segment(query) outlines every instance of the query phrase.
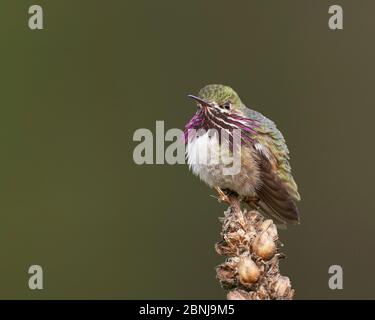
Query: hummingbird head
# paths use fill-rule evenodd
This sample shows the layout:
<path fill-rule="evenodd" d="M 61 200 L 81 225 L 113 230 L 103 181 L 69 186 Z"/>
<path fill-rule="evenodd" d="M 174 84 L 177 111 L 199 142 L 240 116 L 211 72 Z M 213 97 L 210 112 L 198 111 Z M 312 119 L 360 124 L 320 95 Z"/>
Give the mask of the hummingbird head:
<path fill-rule="evenodd" d="M 225 114 L 238 113 L 243 105 L 238 95 L 231 87 L 223 85 L 217 84 L 211 84 L 205 86 L 199 91 L 198 96 L 189 95 L 189 97 L 197 101 L 198 108 L 209 108 L 213 111 L 219 112 Z"/>
<path fill-rule="evenodd" d="M 189 121 L 185 127 L 185 138 L 189 129 L 205 129 L 203 130 L 215 129 L 218 131 L 225 130 L 230 133 L 235 129 L 239 129 L 247 135 L 255 134 L 256 120 L 247 118 L 245 114 L 245 106 L 236 92 L 231 88 L 227 86 L 218 84 L 212 84 L 204 86 L 199 92 L 198 96 L 192 95 L 188 96 L 197 102 L 198 110 L 191 120 Z"/>

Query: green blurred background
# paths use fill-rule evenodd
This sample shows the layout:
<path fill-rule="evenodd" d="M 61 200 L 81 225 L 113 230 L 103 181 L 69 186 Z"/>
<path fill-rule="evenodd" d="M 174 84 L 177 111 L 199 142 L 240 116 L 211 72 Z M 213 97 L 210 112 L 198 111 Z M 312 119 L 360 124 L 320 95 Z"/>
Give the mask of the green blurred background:
<path fill-rule="evenodd" d="M 195 111 L 195 105 L 185 97 L 209 83 L 227 83 L 237 90 L 245 103 L 274 120 L 286 137 L 292 156 L 292 166 L 303 200 L 300 204 L 302 224 L 280 232 L 289 259 L 281 262 L 282 273 L 290 277 L 299 299 L 375 298 L 374 256 L 375 200 L 373 190 L 375 153 L 373 140 L 375 60 L 375 46 L 373 41 L 375 4 L 372 0 L 350 1 L 285 0 L 281 1 L 166 1 L 75 1 L 71 0 L 41 1 L 2 0 L 0 7 L 1 62 L 0 127 L 1 156 L 0 203 L 0 298 L 136 299 L 225 298 L 216 278 L 214 267 L 224 260 L 215 253 L 214 244 L 219 238 L 220 225 L 218 221 L 226 207 L 208 196 L 214 193 L 190 173 L 186 165 L 136 165 L 133 160 L 133 132 L 140 127 L 155 130 L 155 120 L 164 120 L 167 128 L 182 128 Z M 344 31 L 328 30 L 328 6 L 339 3 L 344 9 Z M 33 31 L 28 28 L 28 7 L 37 3 L 44 8 L 44 31 Z M 33 264 L 42 265 L 44 272 L 44 290 L 31 291 L 28 287 L 28 267 Z M 333 291 L 328 288 L 328 268 L 335 263 L 344 268 L 344 289 Z"/>

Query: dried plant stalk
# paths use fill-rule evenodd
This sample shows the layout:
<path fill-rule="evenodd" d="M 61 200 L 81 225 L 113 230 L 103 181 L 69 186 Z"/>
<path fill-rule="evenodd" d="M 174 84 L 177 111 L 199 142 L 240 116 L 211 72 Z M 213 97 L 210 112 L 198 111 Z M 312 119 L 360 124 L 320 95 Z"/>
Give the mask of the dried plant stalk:
<path fill-rule="evenodd" d="M 225 198 L 220 200 L 227 201 L 230 205 L 223 218 L 221 218 L 222 223 L 221 240 L 215 246 L 217 253 L 227 257 L 226 261 L 216 268 L 217 276 L 222 286 L 227 292 L 227 298 L 230 300 L 258 300 L 281 299 L 288 300 L 293 299 L 294 293 L 289 278 L 281 275 L 279 268 L 279 259 L 286 257 L 278 251 L 281 245 L 278 239 L 277 227 L 272 220 L 266 219 L 256 210 L 247 211 L 241 208 L 239 199 L 235 196 L 224 196 Z"/>

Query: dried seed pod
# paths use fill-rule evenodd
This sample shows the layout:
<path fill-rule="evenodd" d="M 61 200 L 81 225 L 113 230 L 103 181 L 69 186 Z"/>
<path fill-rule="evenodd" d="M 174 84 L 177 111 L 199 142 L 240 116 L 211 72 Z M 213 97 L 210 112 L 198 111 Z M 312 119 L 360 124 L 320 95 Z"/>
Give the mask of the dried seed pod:
<path fill-rule="evenodd" d="M 237 250 L 235 246 L 233 246 L 229 245 L 226 241 L 223 240 L 218 243 L 215 244 L 215 248 L 217 253 L 220 255 L 232 256 L 235 255 Z"/>
<path fill-rule="evenodd" d="M 229 300 L 247 300 L 249 299 L 249 295 L 246 291 L 240 290 L 233 290 L 229 292 L 228 291 L 227 298 Z"/>
<path fill-rule="evenodd" d="M 272 258 L 275 255 L 276 251 L 276 245 L 273 239 L 267 232 L 263 232 L 255 239 L 252 248 L 256 255 L 264 259 L 264 260 L 268 260 Z"/>
<path fill-rule="evenodd" d="M 286 297 L 288 294 L 291 288 L 291 284 L 289 278 L 284 276 L 280 276 L 273 284 L 272 286 L 276 296 L 281 297 Z"/>
<path fill-rule="evenodd" d="M 258 297 L 262 300 L 269 299 L 269 295 L 265 286 L 264 285 L 260 285 L 257 290 L 257 293 Z"/>
<path fill-rule="evenodd" d="M 217 268 L 217 277 L 221 284 L 224 288 L 229 288 L 234 286 L 235 285 L 234 274 L 232 274 L 230 270 L 227 270 L 223 268 Z"/>
<path fill-rule="evenodd" d="M 278 239 L 278 233 L 276 225 L 273 222 L 272 226 L 271 224 L 267 230 L 267 232 L 272 239 L 274 241 Z"/>
<path fill-rule="evenodd" d="M 259 228 L 259 230 L 260 232 L 267 231 L 269 227 L 273 224 L 273 221 L 270 219 L 266 219 L 268 220 L 264 220 L 261 224 Z"/>
<path fill-rule="evenodd" d="M 230 258 L 224 263 L 223 263 L 216 267 L 217 278 L 218 278 L 223 287 L 227 288 L 233 286 L 237 280 L 236 278 L 237 268 L 238 263 L 239 259 L 238 257 L 233 257 L 235 258 Z"/>
<path fill-rule="evenodd" d="M 263 221 L 263 222 L 260 226 L 259 231 L 268 233 L 270 237 L 274 240 L 276 240 L 278 237 L 277 227 L 276 226 L 271 219 L 270 219 Z"/>
<path fill-rule="evenodd" d="M 252 225 L 256 225 L 256 224 L 259 219 L 259 214 L 255 211 L 249 211 L 245 213 L 245 218 L 248 222 L 248 223 Z"/>
<path fill-rule="evenodd" d="M 245 300 L 292 299 L 295 291 L 291 288 L 289 278 L 280 276 L 279 261 L 281 254 L 277 252 L 281 244 L 278 242 L 278 234 L 276 226 L 271 220 L 264 219 L 259 211 L 255 210 L 241 210 L 240 205 L 240 198 L 232 197 L 230 207 L 225 213 L 224 218 L 219 220 L 222 222 L 221 241 L 216 245 L 216 249 L 219 254 L 227 256 L 226 262 L 220 265 L 216 268 L 217 277 L 221 285 L 227 292 L 227 298 L 231 300 Z"/>
<path fill-rule="evenodd" d="M 239 262 L 238 265 L 238 269 L 239 279 L 242 284 L 252 284 L 258 281 L 258 280 L 260 276 L 260 269 L 250 257 L 242 257 Z"/>

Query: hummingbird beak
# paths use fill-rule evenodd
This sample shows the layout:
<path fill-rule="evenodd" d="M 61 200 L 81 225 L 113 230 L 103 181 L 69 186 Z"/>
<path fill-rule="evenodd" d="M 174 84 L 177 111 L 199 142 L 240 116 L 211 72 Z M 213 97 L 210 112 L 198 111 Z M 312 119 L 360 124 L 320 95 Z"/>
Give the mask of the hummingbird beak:
<path fill-rule="evenodd" d="M 204 106 L 208 107 L 212 107 L 212 105 L 200 98 L 196 96 L 192 95 L 188 95 L 189 98 L 191 98 L 199 103 L 202 107 Z"/>

